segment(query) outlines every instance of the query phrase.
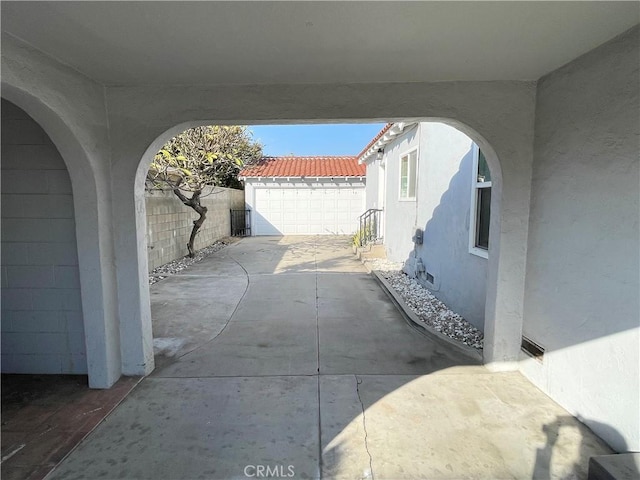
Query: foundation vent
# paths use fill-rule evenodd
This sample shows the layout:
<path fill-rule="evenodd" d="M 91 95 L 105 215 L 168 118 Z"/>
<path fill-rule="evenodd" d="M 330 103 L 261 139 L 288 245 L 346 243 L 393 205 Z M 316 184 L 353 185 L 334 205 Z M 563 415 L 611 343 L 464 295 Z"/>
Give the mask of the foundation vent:
<path fill-rule="evenodd" d="M 545 349 L 541 346 L 524 336 L 522 338 L 521 349 L 527 354 L 538 361 L 542 362 L 544 354 Z"/>
<path fill-rule="evenodd" d="M 427 272 L 426 273 L 426 279 L 428 283 L 434 284 L 434 277 L 431 273 Z"/>

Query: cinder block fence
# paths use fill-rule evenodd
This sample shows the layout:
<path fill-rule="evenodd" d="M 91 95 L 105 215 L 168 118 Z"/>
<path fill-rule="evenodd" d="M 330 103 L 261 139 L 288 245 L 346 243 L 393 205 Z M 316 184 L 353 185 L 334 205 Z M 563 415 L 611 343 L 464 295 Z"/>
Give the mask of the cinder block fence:
<path fill-rule="evenodd" d="M 182 204 L 172 192 L 155 191 L 146 195 L 148 265 L 150 270 L 188 254 L 186 246 L 193 226 L 193 221 L 198 218 L 198 214 L 192 209 Z M 195 248 L 200 249 L 230 235 L 230 209 L 244 209 L 244 191 L 240 190 L 216 187 L 204 193 L 201 202 L 208 210 L 206 220 L 196 237 Z"/>

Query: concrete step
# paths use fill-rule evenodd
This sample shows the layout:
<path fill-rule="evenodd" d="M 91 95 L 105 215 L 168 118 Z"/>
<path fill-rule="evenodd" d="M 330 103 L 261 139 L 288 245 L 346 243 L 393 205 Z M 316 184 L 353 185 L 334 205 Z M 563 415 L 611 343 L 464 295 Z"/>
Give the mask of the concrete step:
<path fill-rule="evenodd" d="M 588 480 L 637 480 L 640 476 L 640 453 L 625 453 L 621 454 L 594 456 L 589 459 Z"/>
<path fill-rule="evenodd" d="M 384 244 L 370 244 L 363 247 L 359 247 L 357 250 L 357 255 L 359 259 L 386 258 L 386 252 Z"/>

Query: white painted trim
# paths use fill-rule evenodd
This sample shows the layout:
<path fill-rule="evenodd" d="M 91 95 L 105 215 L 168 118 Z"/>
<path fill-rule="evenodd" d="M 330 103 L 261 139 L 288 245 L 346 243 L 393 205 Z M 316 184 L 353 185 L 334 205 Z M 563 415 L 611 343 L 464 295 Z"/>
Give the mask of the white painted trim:
<path fill-rule="evenodd" d="M 398 185 L 398 201 L 405 202 L 415 202 L 417 199 L 418 173 L 419 173 L 419 146 L 415 146 L 399 154 L 399 162 L 398 166 L 399 170 Z M 402 183 L 402 175 L 401 171 L 402 167 L 402 161 L 403 157 L 408 156 L 415 151 L 416 153 L 416 162 L 414 179 L 415 181 L 414 192 L 415 190 L 415 196 L 411 197 L 401 197 L 402 191 L 401 185 Z M 410 163 L 408 163 L 408 181 L 410 177 Z M 407 193 L 409 190 L 409 184 L 407 184 Z"/>
<path fill-rule="evenodd" d="M 412 120 L 412 122 L 402 122 L 394 123 L 393 126 L 364 153 L 358 158 L 358 163 L 361 164 L 363 163 L 368 164 L 376 158 L 379 149 L 383 149 L 386 145 L 395 140 L 396 137 L 401 134 L 407 129 L 419 123 Z"/>
<path fill-rule="evenodd" d="M 471 185 L 471 192 L 469 232 L 469 253 L 483 258 L 488 259 L 488 249 L 484 249 L 476 246 L 477 222 L 477 206 L 478 190 L 481 188 L 489 188 L 492 186 L 492 182 L 477 182 L 477 178 L 479 158 L 479 152 L 480 150 L 477 144 L 473 143 L 473 161 Z"/>
<path fill-rule="evenodd" d="M 247 176 L 237 177 L 241 180 L 247 181 L 249 182 L 262 181 L 263 178 L 266 178 L 273 182 L 280 182 L 285 180 L 289 181 L 292 180 L 296 180 L 314 178 L 319 181 L 324 180 L 328 180 L 332 181 L 344 178 L 345 180 L 352 179 L 359 179 L 361 180 L 366 178 L 366 176 L 355 176 L 349 175 L 347 176 L 336 175 L 332 176 L 314 176 L 300 176 L 266 177 L 245 177 Z"/>
<path fill-rule="evenodd" d="M 488 259 L 488 250 L 473 246 L 470 246 L 469 251 L 472 254 L 483 258 Z"/>

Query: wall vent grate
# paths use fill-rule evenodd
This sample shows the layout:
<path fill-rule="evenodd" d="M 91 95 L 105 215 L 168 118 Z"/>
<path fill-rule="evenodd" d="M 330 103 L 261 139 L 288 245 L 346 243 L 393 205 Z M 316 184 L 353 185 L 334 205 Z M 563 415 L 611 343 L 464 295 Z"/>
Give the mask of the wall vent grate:
<path fill-rule="evenodd" d="M 527 354 L 538 361 L 542 362 L 544 354 L 545 349 L 541 346 L 524 336 L 522 338 L 521 349 Z"/>
<path fill-rule="evenodd" d="M 434 284 L 434 277 L 431 273 L 427 272 L 426 273 L 426 279 L 428 283 Z"/>

